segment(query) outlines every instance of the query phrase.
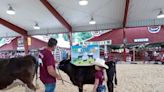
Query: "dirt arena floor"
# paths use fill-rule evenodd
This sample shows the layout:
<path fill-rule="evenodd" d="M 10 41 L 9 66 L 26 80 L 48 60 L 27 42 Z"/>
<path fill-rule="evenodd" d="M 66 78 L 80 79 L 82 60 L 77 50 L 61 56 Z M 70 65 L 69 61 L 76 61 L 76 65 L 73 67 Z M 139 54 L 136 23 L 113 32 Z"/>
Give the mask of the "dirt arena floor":
<path fill-rule="evenodd" d="M 117 70 L 118 84 L 119 85 L 115 86 L 115 92 L 164 92 L 164 65 L 149 65 L 145 64 L 145 65 L 140 64 L 136 65 L 124 64 L 118 64 L 117 66 Z M 63 85 L 61 81 L 58 81 L 57 83 L 57 87 L 56 92 L 78 92 L 77 87 L 74 86 L 70 84 L 66 83 Z M 20 87 L 15 87 L 12 89 L 4 91 L 0 91 L 1 92 L 25 92 L 24 89 L 26 88 L 18 86 Z M 93 85 L 85 85 L 84 88 L 85 91 L 83 92 L 92 92 Z M 40 88 L 36 91 L 39 92 L 44 92 L 44 87 L 41 82 L 39 82 L 40 86 L 39 84 Z M 69 80 L 68 76 L 66 74 L 62 73 L 62 76 L 64 80 Z"/>

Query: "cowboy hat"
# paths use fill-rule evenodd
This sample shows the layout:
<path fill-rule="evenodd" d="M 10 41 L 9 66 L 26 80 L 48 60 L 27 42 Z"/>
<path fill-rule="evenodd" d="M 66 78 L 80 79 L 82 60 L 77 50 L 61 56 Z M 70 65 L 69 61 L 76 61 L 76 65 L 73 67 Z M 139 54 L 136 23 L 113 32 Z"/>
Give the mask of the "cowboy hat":
<path fill-rule="evenodd" d="M 105 60 L 100 58 L 97 58 L 93 64 L 107 69 L 110 68 L 105 64 Z"/>

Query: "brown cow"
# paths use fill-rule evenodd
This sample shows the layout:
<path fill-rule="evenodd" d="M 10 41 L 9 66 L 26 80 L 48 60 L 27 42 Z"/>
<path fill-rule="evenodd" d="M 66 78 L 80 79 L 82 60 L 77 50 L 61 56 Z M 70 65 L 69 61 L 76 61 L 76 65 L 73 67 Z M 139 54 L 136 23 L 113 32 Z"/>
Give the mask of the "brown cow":
<path fill-rule="evenodd" d="M 26 56 L 17 58 L 4 59 L 0 59 L 0 90 L 4 89 L 8 87 L 10 85 L 16 80 L 20 80 L 25 84 L 26 84 L 28 88 L 35 91 L 36 89 L 32 82 L 33 82 L 34 77 L 35 73 L 37 70 L 37 62 L 36 58 L 30 55 Z"/>

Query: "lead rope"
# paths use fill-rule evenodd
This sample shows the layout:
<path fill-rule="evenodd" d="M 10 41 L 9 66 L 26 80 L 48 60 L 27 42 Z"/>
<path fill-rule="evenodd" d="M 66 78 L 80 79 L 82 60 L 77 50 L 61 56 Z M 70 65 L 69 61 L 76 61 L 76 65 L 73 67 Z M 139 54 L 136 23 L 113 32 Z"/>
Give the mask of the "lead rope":
<path fill-rule="evenodd" d="M 63 79 L 62 77 L 59 69 L 57 69 L 60 76 L 61 76 L 62 81 L 63 85 L 64 83 L 65 82 L 74 86 L 76 85 L 73 85 L 71 82 L 64 80 Z M 84 90 L 82 91 L 86 91 L 88 90 L 81 88 L 83 87 L 79 87 L 77 86 L 79 88 Z"/>
<path fill-rule="evenodd" d="M 62 77 L 59 69 L 57 67 L 58 72 L 61 77 L 62 83 L 64 86 L 64 81 Z"/>

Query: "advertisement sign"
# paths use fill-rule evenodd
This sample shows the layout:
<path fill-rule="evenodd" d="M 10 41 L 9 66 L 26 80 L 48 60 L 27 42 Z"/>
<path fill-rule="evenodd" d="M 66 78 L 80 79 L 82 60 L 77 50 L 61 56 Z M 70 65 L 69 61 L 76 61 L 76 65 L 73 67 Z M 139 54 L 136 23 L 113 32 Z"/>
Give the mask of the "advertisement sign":
<path fill-rule="evenodd" d="M 112 40 L 107 40 L 103 41 L 99 41 L 89 42 L 84 42 L 83 45 L 85 44 L 88 45 L 111 45 L 112 44 Z"/>
<path fill-rule="evenodd" d="M 100 57 L 100 52 L 99 45 L 90 45 L 86 46 L 72 46 L 71 50 L 72 58 L 71 63 L 78 66 L 90 66 L 95 60 L 95 59 Z"/>
<path fill-rule="evenodd" d="M 134 39 L 134 42 L 148 42 L 150 40 L 147 38 L 140 38 L 138 39 Z"/>

